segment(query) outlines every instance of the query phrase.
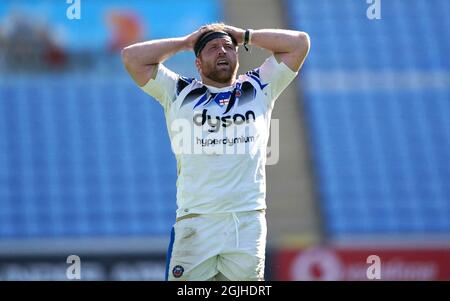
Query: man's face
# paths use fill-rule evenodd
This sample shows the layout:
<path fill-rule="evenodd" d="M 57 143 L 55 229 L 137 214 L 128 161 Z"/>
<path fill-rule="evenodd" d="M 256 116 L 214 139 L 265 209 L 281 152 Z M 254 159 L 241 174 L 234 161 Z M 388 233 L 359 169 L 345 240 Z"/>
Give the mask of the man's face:
<path fill-rule="evenodd" d="M 196 64 L 200 74 L 202 77 L 206 77 L 219 83 L 227 83 L 236 77 L 238 66 L 238 58 L 236 48 L 230 38 L 223 37 L 225 38 L 219 38 L 209 41 L 202 50 L 196 60 Z"/>

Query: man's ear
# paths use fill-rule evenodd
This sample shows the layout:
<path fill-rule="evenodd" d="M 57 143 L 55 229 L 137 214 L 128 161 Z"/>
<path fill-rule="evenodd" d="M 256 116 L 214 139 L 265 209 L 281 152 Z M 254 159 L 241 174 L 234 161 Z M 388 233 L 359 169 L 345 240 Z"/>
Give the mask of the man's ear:
<path fill-rule="evenodd" d="M 198 71 L 200 72 L 201 68 L 201 59 L 200 61 L 199 57 L 196 57 L 195 61 L 195 65 L 196 65 Z"/>

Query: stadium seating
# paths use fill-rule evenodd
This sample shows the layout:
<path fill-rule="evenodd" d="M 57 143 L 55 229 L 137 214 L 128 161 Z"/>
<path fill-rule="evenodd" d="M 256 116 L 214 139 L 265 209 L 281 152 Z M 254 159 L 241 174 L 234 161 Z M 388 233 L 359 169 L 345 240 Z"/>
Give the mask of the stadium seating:
<path fill-rule="evenodd" d="M 318 191 L 327 235 L 334 239 L 397 235 L 449 234 L 450 230 L 450 61 L 450 3 L 446 0 L 397 0 L 381 1 L 381 20 L 369 20 L 365 14 L 369 6 L 366 1 L 352 0 L 331 1 L 327 0 L 288 0 L 285 4 L 292 27 L 309 32 L 312 48 L 299 80 L 300 91 L 304 96 L 305 115 L 311 143 Z"/>
<path fill-rule="evenodd" d="M 67 79 L 42 78 L 38 80 L 29 79 L 16 83 L 3 84 L 0 90 L 0 108 L 3 124 L 0 128 L 2 139 L 2 163 L 0 193 L 1 207 L 0 236 L 5 237 L 101 235 L 147 235 L 167 232 L 174 217 L 176 164 L 171 151 L 165 127 L 165 120 L 159 105 L 135 87 L 131 81 L 120 80 L 101 83 L 94 81 Z"/>
<path fill-rule="evenodd" d="M 158 103 L 144 93 L 133 83 L 120 62 L 120 53 L 116 52 L 109 70 L 70 70 L 62 73 L 20 74 L 2 73 L 0 67 L 0 239 L 57 238 L 130 237 L 169 236 L 171 227 L 175 220 L 176 200 L 176 162 L 171 150 L 162 108 Z M 206 23 L 221 19 L 218 1 L 199 0 L 183 3 L 173 0 L 156 2 L 138 1 L 126 4 L 122 1 L 96 1 L 86 2 L 90 9 L 83 10 L 83 17 L 88 21 L 79 23 L 78 27 L 64 19 L 64 5 L 34 1 L 23 3 L 25 9 L 38 11 L 44 16 L 50 16 L 50 22 L 58 17 L 67 27 L 66 35 L 79 39 L 78 48 L 69 44 L 69 50 L 77 50 L 82 46 L 97 54 L 100 61 L 107 51 L 98 47 L 106 48 L 106 30 L 100 22 L 103 8 L 118 5 L 145 14 L 148 10 L 151 36 L 155 38 L 183 35 Z M 196 73 L 192 54 L 186 54 L 167 62 L 168 66 L 180 72 Z M 3 1 L 0 5 L 0 22 L 9 8 L 15 1 Z M 176 21 L 164 17 L 172 14 L 174 5 L 179 8 Z M 102 37 L 104 44 L 99 44 L 95 37 Z"/>

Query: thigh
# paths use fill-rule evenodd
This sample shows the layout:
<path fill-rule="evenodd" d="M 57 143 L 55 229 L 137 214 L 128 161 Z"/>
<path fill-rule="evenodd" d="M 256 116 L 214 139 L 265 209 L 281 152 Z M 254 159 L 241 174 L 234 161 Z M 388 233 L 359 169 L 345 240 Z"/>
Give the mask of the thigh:
<path fill-rule="evenodd" d="M 177 260 L 172 258 L 170 262 L 168 280 L 171 281 L 206 281 L 210 279 L 215 277 L 218 272 L 217 267 L 217 255 L 204 260 L 199 261 L 194 264 L 186 264 Z"/>
<path fill-rule="evenodd" d="M 215 277 L 210 279 L 210 280 L 215 281 L 229 281 L 231 280 L 226 277 L 226 276 L 219 272 Z"/>
<path fill-rule="evenodd" d="M 239 244 L 220 254 L 218 261 L 218 270 L 222 273 L 229 279 L 235 281 L 245 281 L 264 280 L 265 254 L 267 228 L 266 224 L 265 213 L 257 211 L 241 213 L 238 215 L 239 221 L 238 233 L 239 239 Z"/>
<path fill-rule="evenodd" d="M 172 249 L 169 253 L 167 272 L 168 280 L 206 280 L 213 277 L 217 274 L 217 256 L 220 251 L 220 245 L 222 240 L 217 233 L 217 229 L 220 228 L 220 219 L 218 222 L 204 217 L 194 217 L 194 218 L 183 220 L 174 224 L 173 242 Z"/>
<path fill-rule="evenodd" d="M 263 281 L 264 279 L 265 257 L 259 257 L 254 254 L 242 253 L 237 252 L 235 253 L 229 253 L 223 254 L 218 257 L 218 271 L 224 275 L 228 279 L 232 281 Z"/>

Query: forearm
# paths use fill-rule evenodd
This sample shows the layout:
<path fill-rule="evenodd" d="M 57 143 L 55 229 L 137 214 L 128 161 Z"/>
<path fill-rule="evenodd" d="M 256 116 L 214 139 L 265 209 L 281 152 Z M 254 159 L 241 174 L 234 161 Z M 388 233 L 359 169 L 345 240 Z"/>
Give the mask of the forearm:
<path fill-rule="evenodd" d="M 176 38 L 153 40 L 145 42 L 134 44 L 127 47 L 122 50 L 122 57 L 126 65 L 142 66 L 158 64 L 180 51 L 189 49 L 185 37 L 179 37 L 181 38 Z"/>
<path fill-rule="evenodd" d="M 149 41 L 135 44 L 127 47 L 122 50 L 122 59 L 127 70 L 132 78 L 139 86 L 143 86 L 145 84 L 152 78 L 156 78 L 158 67 L 157 69 L 158 64 L 180 51 L 185 50 L 192 50 L 199 36 L 204 31 L 200 29 L 186 36 L 177 38 L 162 39 Z"/>
<path fill-rule="evenodd" d="M 298 71 L 301 67 L 310 49 L 310 42 L 308 34 L 304 32 L 290 30 L 276 29 L 261 29 L 259 30 L 252 30 L 251 33 L 250 44 L 271 51 L 274 55 L 278 62 L 284 62 L 292 71 Z M 244 42 L 245 30 L 243 29 L 231 26 L 227 26 L 227 30 L 233 35 L 240 45 Z"/>
<path fill-rule="evenodd" d="M 307 34 L 303 32 L 295 31 L 291 30 L 273 29 L 262 29 L 260 30 L 253 30 L 251 37 L 251 44 L 261 48 L 263 48 L 272 52 L 275 54 L 282 53 L 287 53 L 291 52 L 300 51 L 309 47 L 309 39 Z"/>

